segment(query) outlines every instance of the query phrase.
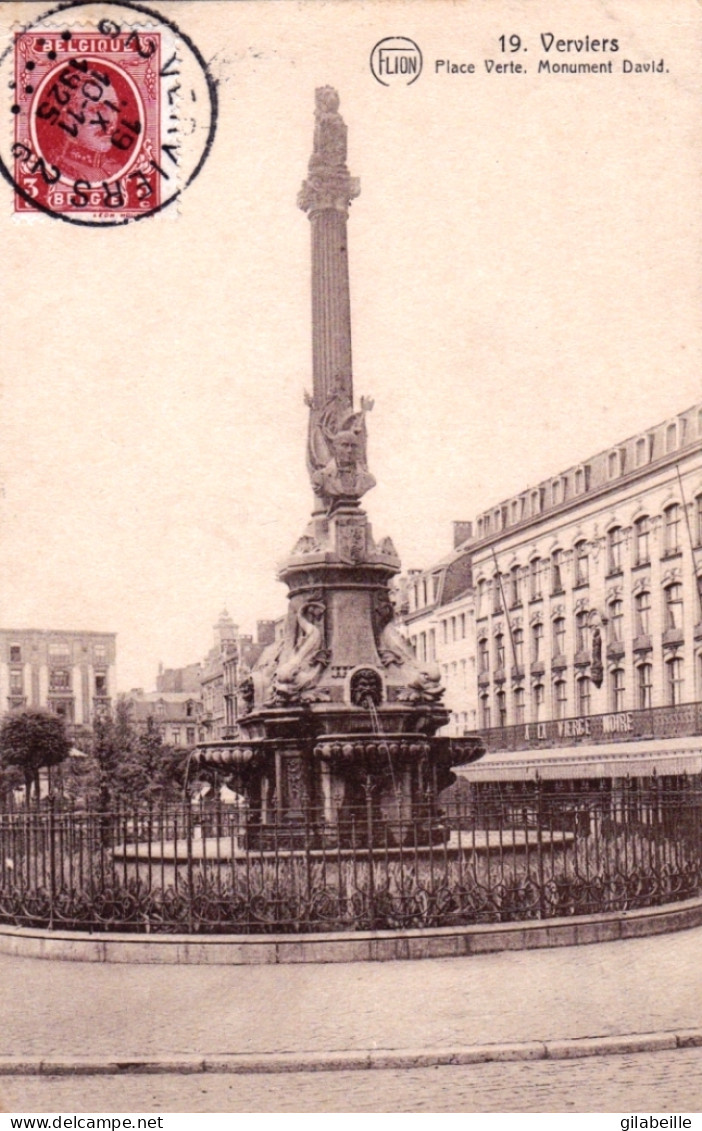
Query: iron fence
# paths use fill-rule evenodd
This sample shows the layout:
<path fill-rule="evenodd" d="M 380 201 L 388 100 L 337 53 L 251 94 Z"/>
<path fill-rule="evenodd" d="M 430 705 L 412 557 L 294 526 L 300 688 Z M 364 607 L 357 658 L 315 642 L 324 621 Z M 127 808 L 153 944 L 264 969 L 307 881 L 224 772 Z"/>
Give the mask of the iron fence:
<path fill-rule="evenodd" d="M 264 933 L 389 929 L 496 923 L 652 907 L 702 894 L 702 783 L 694 778 L 672 789 L 653 781 L 643 789 L 629 782 L 616 789 L 598 784 L 586 792 L 557 793 L 538 783 L 521 792 L 493 790 L 488 807 L 469 798 L 404 816 L 400 804 L 396 820 L 374 820 L 372 805 L 348 815 L 343 837 L 335 827 L 324 827 L 317 810 L 279 816 L 278 820 L 238 807 L 211 805 L 78 811 L 51 800 L 36 810 L 0 814 L 0 920 L 14 925 L 92 931 L 214 933 Z"/>

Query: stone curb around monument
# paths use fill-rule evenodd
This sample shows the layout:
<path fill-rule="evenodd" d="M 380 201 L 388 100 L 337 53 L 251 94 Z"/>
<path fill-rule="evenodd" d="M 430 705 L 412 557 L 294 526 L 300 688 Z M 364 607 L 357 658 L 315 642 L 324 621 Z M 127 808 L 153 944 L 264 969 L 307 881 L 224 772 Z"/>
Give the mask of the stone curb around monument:
<path fill-rule="evenodd" d="M 504 1062 L 578 1059 L 595 1056 L 621 1055 L 702 1047 L 702 1028 L 677 1031 L 619 1035 L 609 1035 L 541 1041 L 496 1043 L 455 1048 L 414 1050 L 355 1050 L 324 1052 L 216 1055 L 207 1057 L 186 1056 L 89 1059 L 83 1058 L 28 1059 L 0 1057 L 0 1076 L 64 1076 L 228 1074 L 240 1075 L 373 1070 L 396 1070 Z"/>
<path fill-rule="evenodd" d="M 420 928 L 393 931 L 316 933 L 284 935 L 186 935 L 82 932 L 16 927 L 0 923 L 0 952 L 18 957 L 111 963 L 207 965 L 251 965 L 405 960 L 475 956 L 480 954 L 619 941 L 702 926 L 702 896 L 688 900 L 653 908 L 551 919 L 518 921 L 512 923 L 471 925 L 462 927 Z"/>

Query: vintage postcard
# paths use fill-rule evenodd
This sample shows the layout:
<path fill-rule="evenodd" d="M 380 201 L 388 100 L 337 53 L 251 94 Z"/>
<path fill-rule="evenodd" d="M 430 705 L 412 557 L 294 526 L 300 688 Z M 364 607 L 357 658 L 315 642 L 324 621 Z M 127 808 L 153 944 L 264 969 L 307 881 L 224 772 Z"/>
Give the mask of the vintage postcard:
<path fill-rule="evenodd" d="M 177 1112 L 628 1112 L 611 1126 L 688 1128 L 702 1104 L 702 463 L 701 5 L 695 0 L 161 0 L 0 1 L 0 192 L 2 393 L 0 417 L 0 816 L 0 1104 L 6 1112 L 123 1113 L 123 1126 L 170 1126 Z"/>

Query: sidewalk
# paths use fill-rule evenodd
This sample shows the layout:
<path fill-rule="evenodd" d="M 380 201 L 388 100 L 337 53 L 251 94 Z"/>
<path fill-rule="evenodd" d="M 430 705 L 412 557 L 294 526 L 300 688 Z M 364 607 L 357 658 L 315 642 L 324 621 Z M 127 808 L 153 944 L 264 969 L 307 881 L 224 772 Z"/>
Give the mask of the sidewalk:
<path fill-rule="evenodd" d="M 702 927 L 670 935 L 586 946 L 412 962 L 230 967 L 119 965 L 56 962 L 0 956 L 0 989 L 3 1004 L 0 1056 L 5 1063 L 50 1060 L 97 1062 L 209 1060 L 246 1055 L 261 1061 L 273 1054 L 307 1054 L 354 1053 L 432 1050 L 433 1055 L 488 1045 L 561 1042 L 569 1039 L 644 1034 L 673 1035 L 702 1026 L 702 979 L 699 973 Z"/>

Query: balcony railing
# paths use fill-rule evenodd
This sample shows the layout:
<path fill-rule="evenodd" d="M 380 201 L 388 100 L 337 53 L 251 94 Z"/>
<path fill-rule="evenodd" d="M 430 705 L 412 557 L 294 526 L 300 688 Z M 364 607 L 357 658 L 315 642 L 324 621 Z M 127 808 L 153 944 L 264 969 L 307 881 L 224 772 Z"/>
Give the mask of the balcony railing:
<path fill-rule="evenodd" d="M 576 716 L 561 720 L 549 720 L 488 729 L 470 734 L 479 734 L 488 751 L 504 751 L 631 741 L 633 740 L 675 738 L 683 736 L 702 735 L 702 701 L 678 705 L 586 716 Z"/>

